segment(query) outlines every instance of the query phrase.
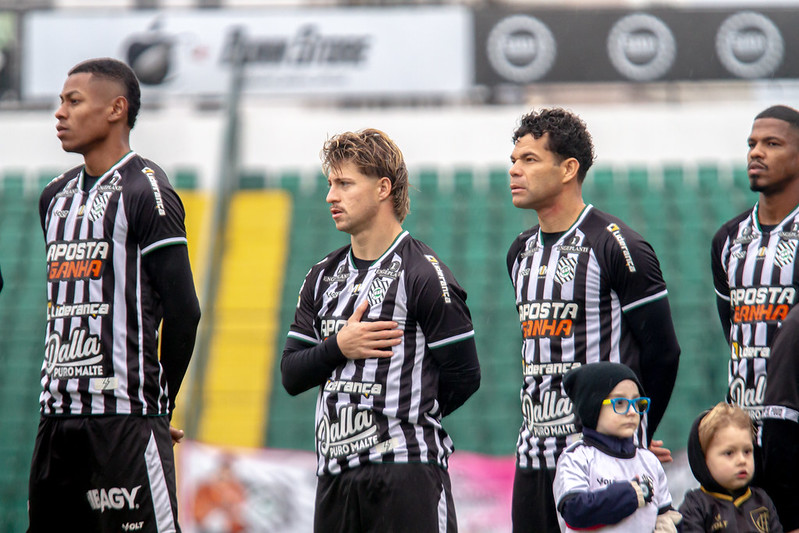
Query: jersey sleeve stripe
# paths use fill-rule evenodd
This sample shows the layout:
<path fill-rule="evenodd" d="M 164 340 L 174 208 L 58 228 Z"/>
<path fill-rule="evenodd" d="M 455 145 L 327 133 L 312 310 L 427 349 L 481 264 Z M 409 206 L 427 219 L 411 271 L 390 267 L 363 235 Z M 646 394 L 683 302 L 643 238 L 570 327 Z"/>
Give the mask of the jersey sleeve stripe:
<path fill-rule="evenodd" d="M 187 244 L 187 239 L 184 237 L 175 237 L 158 241 L 142 249 L 142 255 L 145 255 L 156 249 L 166 246 L 177 244 Z"/>
<path fill-rule="evenodd" d="M 320 344 L 318 340 L 312 337 L 293 331 L 289 331 L 287 335 L 290 339 L 291 338 L 314 345 Z"/>
<path fill-rule="evenodd" d="M 667 288 L 655 294 L 630 303 L 622 307 L 622 312 L 626 312 L 633 309 L 637 308 L 646 304 L 666 297 L 668 293 Z"/>
<path fill-rule="evenodd" d="M 472 329 L 471 331 L 451 337 L 446 338 L 439 341 L 433 342 L 428 344 L 430 349 L 440 348 L 440 347 L 456 343 L 472 337 L 474 337 L 474 332 Z"/>

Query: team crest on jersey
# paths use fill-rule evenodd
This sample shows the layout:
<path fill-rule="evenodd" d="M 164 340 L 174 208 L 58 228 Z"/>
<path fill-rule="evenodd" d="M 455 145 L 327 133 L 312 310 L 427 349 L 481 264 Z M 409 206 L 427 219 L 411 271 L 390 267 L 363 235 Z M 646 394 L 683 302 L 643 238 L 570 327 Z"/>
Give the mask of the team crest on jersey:
<path fill-rule="evenodd" d="M 567 283 L 575 278 L 576 267 L 578 262 L 575 258 L 564 256 L 559 258 L 556 270 L 555 280 L 562 285 Z"/>
<path fill-rule="evenodd" d="M 795 255 L 797 243 L 796 240 L 781 240 L 777 246 L 775 256 L 775 262 L 778 267 L 783 268 L 788 265 L 793 263 Z"/>
<path fill-rule="evenodd" d="M 770 531 L 769 528 L 770 515 L 768 509 L 765 507 L 760 507 L 760 508 L 750 511 L 750 517 L 754 525 L 759 533 L 767 533 Z"/>
<path fill-rule="evenodd" d="M 367 296 L 370 306 L 375 306 L 380 304 L 384 299 L 390 286 L 395 278 L 383 277 L 373 279 L 369 289 Z"/>

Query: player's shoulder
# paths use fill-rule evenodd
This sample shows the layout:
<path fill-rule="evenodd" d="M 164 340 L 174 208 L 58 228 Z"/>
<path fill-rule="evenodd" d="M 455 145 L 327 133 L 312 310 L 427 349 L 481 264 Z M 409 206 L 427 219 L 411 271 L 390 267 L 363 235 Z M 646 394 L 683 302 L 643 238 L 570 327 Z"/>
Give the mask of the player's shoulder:
<path fill-rule="evenodd" d="M 424 242 L 415 238 L 408 234 L 400 245 L 397 250 L 403 257 L 404 266 L 407 278 L 418 277 L 433 276 L 443 269 L 448 269 L 445 263 L 431 247 Z"/>
<path fill-rule="evenodd" d="M 320 272 L 328 270 L 335 267 L 335 266 L 342 262 L 342 260 L 347 258 L 351 246 L 348 244 L 332 251 L 325 256 L 311 267 L 309 274 L 313 274 L 315 272 Z"/>
<path fill-rule="evenodd" d="M 602 239 L 617 238 L 618 234 L 628 239 L 644 240 L 641 235 L 620 218 L 595 207 L 591 205 L 590 210 L 579 224 L 580 230 L 588 236 L 592 236 L 596 239 Z"/>
<path fill-rule="evenodd" d="M 65 188 L 68 183 L 79 175 L 83 168 L 83 164 L 70 169 L 55 177 L 49 182 L 45 186 L 42 191 L 42 196 L 53 196 Z"/>
<path fill-rule="evenodd" d="M 538 224 L 519 233 L 514 239 L 509 247 L 508 256 L 511 257 L 517 257 L 523 250 L 527 248 L 526 243 L 535 235 L 539 232 L 540 227 Z"/>
<path fill-rule="evenodd" d="M 136 153 L 132 153 L 128 160 L 118 168 L 126 189 L 137 189 L 148 190 L 154 187 L 163 188 L 172 188 L 166 173 L 161 167 L 151 160 L 145 158 Z"/>
<path fill-rule="evenodd" d="M 729 236 L 733 236 L 737 235 L 738 229 L 741 223 L 752 215 L 752 211 L 755 207 L 750 207 L 722 224 L 714 236 L 714 240 L 721 239 L 725 239 Z"/>

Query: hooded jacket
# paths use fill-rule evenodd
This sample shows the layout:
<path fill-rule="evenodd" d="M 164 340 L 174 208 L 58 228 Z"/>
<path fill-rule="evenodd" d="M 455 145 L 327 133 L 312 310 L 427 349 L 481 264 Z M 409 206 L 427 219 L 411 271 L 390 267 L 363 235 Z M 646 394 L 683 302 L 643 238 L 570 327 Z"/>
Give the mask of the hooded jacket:
<path fill-rule="evenodd" d="M 732 492 L 719 485 L 711 475 L 699 442 L 698 429 L 699 424 L 709 411 L 704 411 L 694 422 L 690 431 L 687 450 L 690 468 L 702 487 L 687 492 L 679 510 L 683 517 L 681 533 L 783 533 L 783 529 L 779 521 L 776 510 L 769 496 L 760 488 L 748 486 L 740 490 Z"/>

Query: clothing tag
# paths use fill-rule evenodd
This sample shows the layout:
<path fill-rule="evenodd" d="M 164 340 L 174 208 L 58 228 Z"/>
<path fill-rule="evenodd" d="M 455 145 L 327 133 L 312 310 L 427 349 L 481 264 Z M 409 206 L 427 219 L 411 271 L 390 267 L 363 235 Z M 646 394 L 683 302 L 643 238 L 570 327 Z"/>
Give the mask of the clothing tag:
<path fill-rule="evenodd" d="M 92 378 L 90 381 L 90 389 L 95 391 L 99 391 L 114 390 L 118 388 L 118 377 L 106 377 L 104 378 Z"/>

